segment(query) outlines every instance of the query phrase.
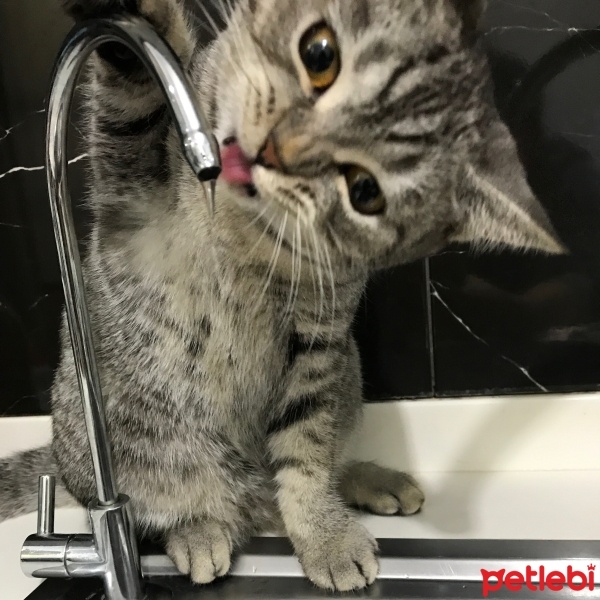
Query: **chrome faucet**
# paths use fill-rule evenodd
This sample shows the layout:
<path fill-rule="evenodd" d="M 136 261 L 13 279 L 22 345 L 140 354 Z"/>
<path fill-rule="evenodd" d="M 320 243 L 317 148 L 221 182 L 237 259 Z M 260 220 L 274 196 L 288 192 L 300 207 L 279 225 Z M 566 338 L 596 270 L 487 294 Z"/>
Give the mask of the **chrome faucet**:
<path fill-rule="evenodd" d="M 52 577 L 65 578 L 98 577 L 103 579 L 107 600 L 140 600 L 144 599 L 139 553 L 126 496 L 118 493 L 105 421 L 104 404 L 96 358 L 67 181 L 67 124 L 78 75 L 91 52 L 105 42 L 114 41 L 124 44 L 140 58 L 164 93 L 182 143 L 182 149 L 191 167 L 202 184 L 210 183 L 208 191 L 204 188 L 209 211 L 214 212 L 215 181 L 220 172 L 219 151 L 193 89 L 173 52 L 144 19 L 120 17 L 88 21 L 75 27 L 68 37 L 57 60 L 49 102 L 46 138 L 46 166 L 52 215 L 66 304 L 66 310 L 97 488 L 98 498 L 88 505 L 92 534 L 54 534 L 54 477 L 46 475 L 40 478 L 37 534 L 27 537 L 21 552 L 22 569 L 28 576 L 44 578 Z"/>

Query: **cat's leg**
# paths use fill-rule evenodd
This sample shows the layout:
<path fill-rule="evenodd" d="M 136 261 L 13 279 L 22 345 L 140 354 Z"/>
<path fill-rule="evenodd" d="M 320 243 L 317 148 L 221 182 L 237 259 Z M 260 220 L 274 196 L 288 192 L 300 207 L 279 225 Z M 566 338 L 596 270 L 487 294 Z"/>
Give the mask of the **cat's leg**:
<path fill-rule="evenodd" d="M 227 574 L 230 568 L 232 552 L 240 549 L 250 536 L 267 530 L 277 512 L 274 502 L 273 490 L 266 478 L 267 474 L 250 468 L 245 474 L 240 474 L 240 469 L 248 469 L 249 463 L 236 463 L 233 453 L 227 455 L 228 465 L 210 461 L 210 452 L 206 451 L 199 459 L 205 466 L 203 473 L 198 475 L 200 489 L 187 494 L 188 499 L 198 493 L 198 499 L 188 503 L 200 510 L 196 516 L 180 517 L 178 522 L 162 529 L 168 555 L 182 574 L 189 575 L 195 583 L 206 584 Z"/>
<path fill-rule="evenodd" d="M 168 205 L 169 195 L 175 187 L 172 180 L 176 172 L 175 158 L 181 158 L 172 134 L 172 120 L 162 92 L 136 55 L 118 42 L 109 42 L 102 45 L 93 53 L 85 98 L 89 118 L 87 124 L 93 176 L 96 182 L 94 200 L 101 229 L 107 229 L 109 233 L 134 229 L 156 210 L 156 206 Z M 144 16 L 168 43 L 186 68 L 191 69 L 197 43 L 182 4 L 179 0 L 61 0 L 68 13 L 77 20 L 115 15 Z"/>
<path fill-rule="evenodd" d="M 396 514 L 409 515 L 418 512 L 423 504 L 425 498 L 415 479 L 410 475 L 390 469 L 384 468 L 372 463 L 354 462 L 346 465 L 342 468 L 339 480 L 339 490 L 346 503 L 352 506 L 358 507 L 380 515 L 392 515 Z M 355 403 L 362 407 L 363 403 L 360 361 L 356 346 L 353 342 L 349 350 L 346 371 L 348 384 L 345 390 L 346 398 L 353 398 Z M 346 442 L 350 439 L 348 435 Z"/>
<path fill-rule="evenodd" d="M 374 463 L 350 463 L 345 469 L 340 484 L 340 492 L 345 501 L 350 505 L 380 515 L 411 515 L 417 513 L 424 503 L 425 497 L 416 480 L 408 474 L 379 466 Z"/>
<path fill-rule="evenodd" d="M 258 473 L 247 464 L 239 462 L 239 457 L 229 446 L 208 442 L 197 446 L 198 451 L 183 462 L 172 464 L 172 472 L 156 471 L 145 478 L 138 476 L 139 486 L 134 492 L 134 512 L 139 530 L 150 532 L 153 537 L 163 543 L 167 554 L 181 573 L 190 576 L 195 583 L 205 584 L 225 575 L 230 569 L 232 552 L 241 547 L 256 530 L 263 518 L 275 511 L 271 493 L 262 495 L 258 485 L 265 489 L 265 473 Z M 182 446 L 194 444 L 194 439 L 180 441 Z M 249 468 L 247 473 L 240 473 L 243 468 Z M 261 499 L 268 500 L 259 505 Z"/>
<path fill-rule="evenodd" d="M 331 415 L 325 407 L 308 418 L 300 420 L 273 434 L 270 443 L 278 483 L 277 499 L 285 527 L 308 578 L 320 587 L 338 591 L 346 591 L 363 588 L 374 581 L 378 572 L 378 564 L 375 555 L 377 548 L 376 542 L 366 529 L 354 520 L 351 512 L 338 494 L 335 467 L 332 461 L 336 444 Z"/>
<path fill-rule="evenodd" d="M 326 341 L 313 343 L 311 334 L 294 336 L 292 383 L 279 410 L 270 425 L 268 442 L 272 463 L 276 472 L 277 502 L 287 532 L 308 578 L 320 587 L 332 590 L 345 591 L 363 588 L 374 581 L 378 572 L 377 543 L 365 528 L 354 520 L 352 513 L 341 497 L 338 489 L 340 464 L 344 439 L 356 424 L 361 410 L 360 392 L 345 394 L 345 390 L 360 390 L 359 369 L 346 368 L 358 360 L 353 342 L 348 333 L 346 338 L 330 343 Z"/>
<path fill-rule="evenodd" d="M 200 519 L 170 531 L 166 536 L 166 550 L 168 555 L 182 574 L 189 575 L 194 582 L 200 584 L 207 584 L 222 576 L 226 575 L 230 568 L 234 543 L 231 527 L 225 523 L 209 519 Z"/>

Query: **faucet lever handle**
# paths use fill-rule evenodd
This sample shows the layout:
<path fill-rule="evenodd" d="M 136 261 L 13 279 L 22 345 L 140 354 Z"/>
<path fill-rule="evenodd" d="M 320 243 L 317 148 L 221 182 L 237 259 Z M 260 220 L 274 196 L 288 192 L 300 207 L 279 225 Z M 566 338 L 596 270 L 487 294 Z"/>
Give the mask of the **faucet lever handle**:
<path fill-rule="evenodd" d="M 54 531 L 55 501 L 55 477 L 51 475 L 43 475 L 39 477 L 38 492 L 38 510 L 37 535 L 43 537 L 52 535 Z"/>

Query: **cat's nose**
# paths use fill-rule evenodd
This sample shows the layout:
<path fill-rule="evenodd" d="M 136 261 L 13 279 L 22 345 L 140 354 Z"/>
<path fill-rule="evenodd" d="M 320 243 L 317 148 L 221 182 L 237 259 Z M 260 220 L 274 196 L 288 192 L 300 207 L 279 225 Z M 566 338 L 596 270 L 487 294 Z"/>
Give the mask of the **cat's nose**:
<path fill-rule="evenodd" d="M 257 158 L 257 163 L 264 167 L 281 171 L 284 169 L 274 140 L 271 134 L 267 139 L 264 145 L 260 151 Z"/>

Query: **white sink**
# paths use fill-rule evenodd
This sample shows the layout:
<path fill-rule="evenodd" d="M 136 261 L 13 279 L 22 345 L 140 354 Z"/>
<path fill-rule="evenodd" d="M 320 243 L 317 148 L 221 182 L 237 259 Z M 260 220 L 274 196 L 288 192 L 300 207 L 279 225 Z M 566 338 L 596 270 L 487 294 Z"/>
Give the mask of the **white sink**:
<path fill-rule="evenodd" d="M 600 540 L 600 522 L 597 511 L 600 499 L 600 399 L 598 395 L 551 397 L 514 399 L 435 400 L 367 406 L 364 430 L 354 452 L 359 458 L 378 461 L 386 466 L 415 471 L 427 494 L 424 510 L 418 515 L 407 518 L 365 516 L 363 520 L 378 538 L 558 540 Z M 21 543 L 36 529 L 36 514 L 0 523 L 0 600 L 22 600 L 40 583 L 22 575 L 19 563 Z M 50 420 L 45 417 L 0 419 L 0 457 L 47 443 L 50 437 Z M 56 532 L 79 533 L 89 531 L 85 509 L 69 508 L 56 511 Z"/>

